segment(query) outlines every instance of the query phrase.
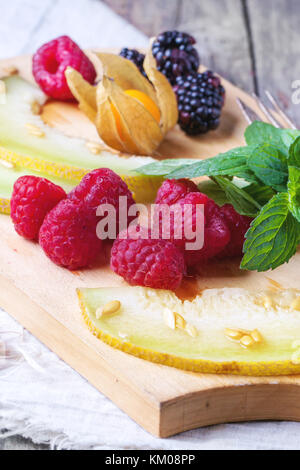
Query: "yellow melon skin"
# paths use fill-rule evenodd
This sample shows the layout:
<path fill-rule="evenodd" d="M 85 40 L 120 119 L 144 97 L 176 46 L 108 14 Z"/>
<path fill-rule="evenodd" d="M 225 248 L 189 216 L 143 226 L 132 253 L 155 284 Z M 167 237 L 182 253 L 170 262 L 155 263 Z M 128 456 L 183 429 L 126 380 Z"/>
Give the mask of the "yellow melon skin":
<path fill-rule="evenodd" d="M 8 215 L 10 214 L 10 200 L 5 198 L 0 198 L 0 213 Z"/>
<path fill-rule="evenodd" d="M 139 321 L 138 311 L 144 312 L 144 305 L 138 305 L 144 290 L 147 296 L 150 292 L 151 296 L 160 295 L 160 291 L 155 291 L 145 288 L 126 287 L 122 288 L 77 289 L 77 292 L 83 318 L 91 333 L 110 346 L 137 357 L 148 361 L 188 371 L 203 373 L 243 375 L 248 376 L 276 376 L 300 373 L 300 361 L 291 358 L 296 351 L 292 345 L 298 333 L 297 331 L 292 338 L 284 352 L 281 340 L 278 339 L 278 348 L 282 350 L 283 360 L 280 359 L 280 352 L 274 360 L 265 360 L 269 353 L 273 355 L 268 338 L 268 324 L 261 331 L 266 332 L 265 343 L 261 345 L 261 354 L 259 349 L 243 349 L 238 345 L 234 345 L 224 337 L 219 346 L 221 353 L 217 361 L 214 357 L 216 352 L 211 351 L 212 359 L 209 359 L 209 351 L 205 353 L 203 358 L 195 357 L 185 357 L 189 354 L 177 352 L 175 344 L 179 337 L 172 337 L 176 332 L 170 329 L 169 336 L 173 343 L 173 352 L 165 352 L 161 349 L 168 349 L 167 341 L 164 347 L 158 346 L 158 350 L 148 345 L 151 340 L 151 335 L 156 335 L 160 328 L 157 322 L 153 324 L 153 331 L 149 330 L 149 325 L 144 324 L 145 317 L 141 314 L 141 329 L 145 328 L 145 345 L 143 346 L 143 339 L 139 338 L 133 332 L 133 338 L 120 336 L 114 332 L 111 335 L 108 331 L 110 321 L 113 325 L 113 332 L 119 321 L 120 329 L 125 326 L 126 305 L 121 313 L 110 318 L 97 320 L 93 310 L 96 297 L 100 306 L 110 298 L 120 299 L 125 302 L 132 295 L 133 304 L 137 305 L 137 321 Z M 204 332 L 199 330 L 199 338 L 193 341 L 205 341 Z M 181 335 L 181 341 L 186 342 L 187 346 L 191 339 L 187 334 L 186 339 Z M 213 332 L 215 319 L 213 316 L 211 326 Z M 290 357 L 286 360 L 287 352 Z M 215 336 L 219 338 L 218 331 Z M 218 295 L 215 291 L 214 296 Z"/>

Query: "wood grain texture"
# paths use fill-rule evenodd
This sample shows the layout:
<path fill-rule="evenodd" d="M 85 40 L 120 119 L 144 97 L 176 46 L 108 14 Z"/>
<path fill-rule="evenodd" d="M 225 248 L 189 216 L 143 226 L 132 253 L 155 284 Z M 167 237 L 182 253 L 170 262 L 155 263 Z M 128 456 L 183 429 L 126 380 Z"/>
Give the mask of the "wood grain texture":
<path fill-rule="evenodd" d="M 299 376 L 263 378 L 200 374 L 191 373 L 147 362 L 116 350 L 101 342 L 89 332 L 81 316 L 75 291 L 76 287 L 122 286 L 125 282 L 110 270 L 107 265 L 100 265 L 94 269 L 72 272 L 62 269 L 51 263 L 36 244 L 26 241 L 17 235 L 9 218 L 3 214 L 0 218 L 0 305 L 26 328 L 132 417 L 138 423 L 154 435 L 165 437 L 186 430 L 210 424 L 232 421 L 263 419 L 287 419 L 300 420 L 299 394 L 300 380 Z M 239 96 L 255 109 L 254 99 L 224 80 L 228 98 L 222 125 L 218 132 L 209 134 L 202 139 L 187 139 L 178 129 L 169 134 L 165 144 L 165 151 L 186 153 L 186 146 L 190 155 L 202 157 L 215 154 L 220 150 L 238 145 L 243 142 L 243 132 L 246 125 L 235 103 L 235 96 Z M 270 273 L 241 272 L 234 260 L 211 265 L 199 280 L 199 290 L 211 287 L 244 287 L 252 289 L 268 287 L 275 280 L 285 287 L 299 287 L 300 252 L 287 264 Z M 54 121 L 59 128 L 58 114 L 63 112 L 65 120 L 69 118 L 70 124 L 80 131 L 80 136 L 89 135 L 92 124 L 84 119 L 80 120 L 80 113 L 76 113 L 76 124 L 69 109 L 59 104 L 54 113 Z M 2 62 L 2 66 L 15 65 L 27 76 L 30 69 L 30 56 Z M 51 123 L 51 114 L 48 109 L 48 118 Z"/>
<path fill-rule="evenodd" d="M 174 29 L 176 27 L 180 13 L 182 4 L 182 0 L 164 0 L 163 2 L 160 0 L 110 0 L 104 0 L 105 3 L 115 10 L 114 11 L 125 18 L 139 29 L 149 36 L 157 35 L 164 30 Z"/>
<path fill-rule="evenodd" d="M 241 1 L 239 0 L 226 0 L 202 1 L 192 0 L 190 1 L 184 1 L 178 21 L 177 28 L 190 33 L 195 36 L 202 64 L 219 73 L 233 83 L 249 92 L 253 90 L 253 81 L 251 63 L 249 52 L 249 45 Z"/>
<path fill-rule="evenodd" d="M 300 9 L 300 4 L 298 0 L 266 0 L 262 1 L 258 0 L 252 0 L 247 2 L 253 41 L 256 72 L 259 95 L 264 97 L 264 91 L 268 88 L 280 101 L 282 106 L 295 121 L 296 125 L 300 126 L 300 105 L 292 103 L 292 82 L 300 79 L 299 43 L 300 43 L 299 25 Z"/>

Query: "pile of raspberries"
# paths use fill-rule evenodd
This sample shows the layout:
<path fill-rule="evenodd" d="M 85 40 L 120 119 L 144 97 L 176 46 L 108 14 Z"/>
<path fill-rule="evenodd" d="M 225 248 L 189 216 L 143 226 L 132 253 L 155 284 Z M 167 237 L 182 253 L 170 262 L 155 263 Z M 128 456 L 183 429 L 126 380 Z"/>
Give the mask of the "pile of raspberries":
<path fill-rule="evenodd" d="M 96 214 L 97 207 L 103 204 L 111 204 L 115 209 L 118 221 L 120 195 L 126 197 L 128 210 L 135 203 L 132 194 L 123 180 L 109 168 L 101 168 L 89 172 L 76 187 L 67 195 L 62 188 L 46 179 L 35 176 L 22 176 L 15 182 L 11 202 L 11 217 L 18 234 L 29 240 L 38 241 L 45 253 L 55 264 L 71 270 L 86 268 L 96 264 L 106 245 L 111 245 L 111 268 L 130 284 L 172 290 L 178 288 L 189 267 L 205 263 L 212 258 L 223 258 L 241 255 L 245 235 L 252 219 L 238 214 L 230 204 L 220 207 L 211 199 L 199 191 L 196 185 L 190 180 L 165 180 L 157 192 L 155 210 L 162 204 L 170 206 L 176 204 L 182 212 L 182 220 L 186 219 L 184 215 L 187 203 L 191 209 L 188 220 L 194 230 L 199 214 L 196 210 L 196 205 L 202 204 L 204 208 L 203 220 L 204 226 L 204 243 L 202 248 L 197 250 L 186 250 L 186 241 L 183 226 L 178 227 L 178 218 L 171 215 L 168 239 L 151 237 L 150 229 L 133 223 L 133 218 L 128 218 L 126 229 L 120 230 L 117 224 L 115 240 L 103 240 L 97 234 L 97 226 L 104 216 Z M 159 235 L 163 232 L 164 220 L 159 216 Z M 178 238 L 178 230 L 182 236 Z"/>

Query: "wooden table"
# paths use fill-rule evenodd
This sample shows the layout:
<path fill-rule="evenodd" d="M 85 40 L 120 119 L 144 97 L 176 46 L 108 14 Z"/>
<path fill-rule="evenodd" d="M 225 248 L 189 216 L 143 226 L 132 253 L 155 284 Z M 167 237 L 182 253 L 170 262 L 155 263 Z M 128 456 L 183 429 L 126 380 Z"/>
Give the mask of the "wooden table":
<path fill-rule="evenodd" d="M 299 0 L 164 0 L 102 0 L 108 5 L 134 25 L 150 37 L 164 30 L 173 29 L 187 31 L 195 36 L 201 57 L 201 62 L 222 75 L 246 91 L 263 95 L 265 89 L 269 89 L 278 99 L 289 115 L 300 127 L 300 105 L 292 102 L 292 83 L 300 78 L 299 44 L 300 40 L 299 22 L 300 8 Z M 50 30 L 57 18 L 63 25 L 62 16 L 66 14 L 71 2 L 64 0 L 58 2 L 48 1 L 26 0 L 26 8 L 21 0 L 13 0 L 0 8 L 5 19 L 0 24 L 0 39 L 5 43 L 12 45 L 13 55 L 32 51 L 32 43 L 39 44 L 45 39 L 45 29 Z M 9 449 L 44 449 L 48 446 L 37 445 L 18 436 L 0 441 L 0 450 Z M 91 16 L 96 0 L 85 0 L 87 10 Z M 72 0 L 72 9 L 82 8 L 83 0 Z M 94 34 L 92 43 L 97 44 L 97 34 L 102 34 L 96 30 L 89 33 Z M 23 7 L 27 9 L 28 17 L 24 19 L 20 13 Z M 74 39 L 80 25 L 74 23 L 73 32 Z M 119 40 L 120 46 L 125 44 L 120 36 Z M 17 32 L 13 35 L 8 35 L 12 29 Z"/>

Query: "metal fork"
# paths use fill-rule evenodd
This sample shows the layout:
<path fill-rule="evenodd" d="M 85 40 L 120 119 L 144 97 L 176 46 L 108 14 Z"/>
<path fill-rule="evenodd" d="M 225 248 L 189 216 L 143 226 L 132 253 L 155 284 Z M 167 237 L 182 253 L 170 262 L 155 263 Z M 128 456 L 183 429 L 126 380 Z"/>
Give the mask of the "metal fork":
<path fill-rule="evenodd" d="M 264 91 L 273 109 L 283 120 L 288 128 L 297 129 L 296 125 L 294 123 L 283 111 L 271 93 L 267 90 Z M 267 121 L 276 127 L 279 128 L 283 127 L 275 118 L 267 106 L 265 106 L 258 96 L 253 92 L 252 95 L 259 107 Z M 261 120 L 261 118 L 239 98 L 237 96 L 236 100 L 246 120 L 250 124 L 255 120 Z M 251 115 L 255 116 L 252 119 Z"/>

